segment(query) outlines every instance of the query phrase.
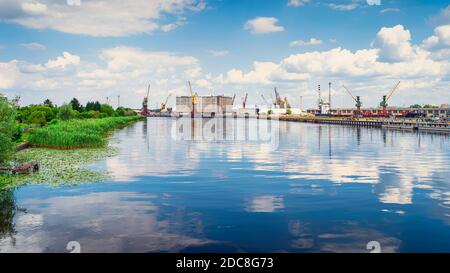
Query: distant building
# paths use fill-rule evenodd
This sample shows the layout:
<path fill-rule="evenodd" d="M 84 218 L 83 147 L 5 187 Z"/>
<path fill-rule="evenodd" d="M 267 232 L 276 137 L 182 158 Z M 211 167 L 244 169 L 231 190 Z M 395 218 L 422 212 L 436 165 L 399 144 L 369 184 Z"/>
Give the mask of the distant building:
<path fill-rule="evenodd" d="M 224 115 L 228 113 L 232 113 L 233 104 L 233 98 L 226 96 L 199 96 L 195 105 L 195 113 L 204 116 L 213 116 Z M 181 96 L 176 98 L 176 112 L 182 115 L 187 115 L 191 114 L 192 110 L 192 96 Z"/>
<path fill-rule="evenodd" d="M 397 116 L 401 116 L 407 113 L 414 113 L 423 114 L 429 118 L 439 117 L 444 118 L 450 118 L 450 108 L 417 108 L 390 107 L 388 107 L 387 110 L 390 115 Z M 341 116 L 350 116 L 354 115 L 356 108 L 336 108 L 331 110 L 331 114 Z M 369 113 L 373 115 L 378 115 L 382 114 L 382 108 L 365 108 L 360 111 L 364 113 Z M 309 109 L 306 111 L 310 114 L 316 114 L 319 112 L 318 109 Z"/>

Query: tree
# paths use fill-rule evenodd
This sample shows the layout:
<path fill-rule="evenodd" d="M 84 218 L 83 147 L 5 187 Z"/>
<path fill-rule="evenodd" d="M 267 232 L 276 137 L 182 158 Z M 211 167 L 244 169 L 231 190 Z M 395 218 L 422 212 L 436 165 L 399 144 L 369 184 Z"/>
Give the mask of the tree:
<path fill-rule="evenodd" d="M 47 99 L 43 102 L 43 106 L 46 106 L 52 108 L 54 107 L 53 103 L 48 99 Z"/>
<path fill-rule="evenodd" d="M 5 100 L 0 100 L 0 162 L 6 161 L 9 157 L 13 149 L 14 145 L 13 140 L 13 136 L 16 130 L 16 124 L 15 120 L 16 112 L 15 108 L 11 105 Z"/>
<path fill-rule="evenodd" d="M 45 115 L 45 112 L 43 111 L 37 110 L 39 111 L 33 111 L 30 116 L 29 119 L 29 123 L 43 125 L 45 125 L 47 122 Z"/>
<path fill-rule="evenodd" d="M 57 114 L 58 119 L 62 120 L 66 120 L 73 119 L 75 115 L 74 111 L 71 104 L 63 104 L 59 109 L 58 116 Z"/>
<path fill-rule="evenodd" d="M 100 112 L 106 114 L 108 117 L 115 116 L 115 112 L 113 108 L 110 105 L 106 104 L 101 104 Z"/>
<path fill-rule="evenodd" d="M 80 103 L 79 102 L 76 98 L 73 98 L 70 103 L 71 107 L 72 105 L 72 110 L 75 110 L 81 112 L 82 109 L 80 108 L 82 108 Z"/>

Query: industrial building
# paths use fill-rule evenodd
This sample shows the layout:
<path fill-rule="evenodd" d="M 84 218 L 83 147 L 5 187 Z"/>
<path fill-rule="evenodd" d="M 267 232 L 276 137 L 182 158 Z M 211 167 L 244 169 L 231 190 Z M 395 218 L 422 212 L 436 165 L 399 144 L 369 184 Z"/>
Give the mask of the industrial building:
<path fill-rule="evenodd" d="M 409 113 L 420 114 L 428 118 L 450 118 L 450 107 L 446 106 L 445 107 L 435 108 L 414 108 L 392 107 L 387 107 L 387 111 L 390 115 L 395 116 L 403 116 Z M 340 116 L 351 116 L 355 115 L 356 110 L 353 108 L 335 108 L 330 111 L 331 115 Z M 361 112 L 370 114 L 374 116 L 381 115 L 384 109 L 381 108 L 366 108 L 361 110 Z M 319 109 L 308 109 L 307 112 L 313 115 L 319 114 Z"/>
<path fill-rule="evenodd" d="M 195 96 L 195 99 L 191 96 L 182 96 L 176 97 L 176 112 L 182 115 L 190 115 L 193 111 L 195 115 L 199 115 L 207 117 L 211 117 L 225 115 L 233 112 L 233 99 L 234 98 L 222 95 L 220 96 Z"/>

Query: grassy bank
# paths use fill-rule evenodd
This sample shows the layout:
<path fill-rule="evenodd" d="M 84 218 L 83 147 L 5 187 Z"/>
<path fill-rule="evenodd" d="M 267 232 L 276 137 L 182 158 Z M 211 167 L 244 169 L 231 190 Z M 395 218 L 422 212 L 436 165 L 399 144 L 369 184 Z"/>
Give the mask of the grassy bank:
<path fill-rule="evenodd" d="M 142 119 L 141 117 L 133 116 L 131 117 L 114 117 L 99 119 L 73 120 L 65 121 L 55 121 L 50 124 L 31 133 L 28 140 L 31 145 L 35 147 L 41 147 L 59 149 L 94 148 L 106 146 L 107 141 L 105 138 L 108 132 L 114 129 L 125 127 L 130 123 Z"/>

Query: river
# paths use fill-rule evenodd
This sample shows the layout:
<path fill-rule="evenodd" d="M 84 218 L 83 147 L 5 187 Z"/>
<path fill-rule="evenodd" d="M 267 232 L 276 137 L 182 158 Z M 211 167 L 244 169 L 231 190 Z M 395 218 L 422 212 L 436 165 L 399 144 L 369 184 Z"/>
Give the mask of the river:
<path fill-rule="evenodd" d="M 381 129 L 258 120 L 196 120 L 192 123 L 168 118 L 150 118 L 116 132 L 111 139 L 111 145 L 118 147 L 118 154 L 93 164 L 89 168 L 108 171 L 111 179 L 107 181 L 70 186 L 29 185 L 3 192 L 0 205 L 0 252 L 66 252 L 67 242 L 78 241 L 82 252 L 367 252 L 367 242 L 374 241 L 379 243 L 382 252 L 450 252 L 450 139 L 448 135 L 416 133 Z"/>

